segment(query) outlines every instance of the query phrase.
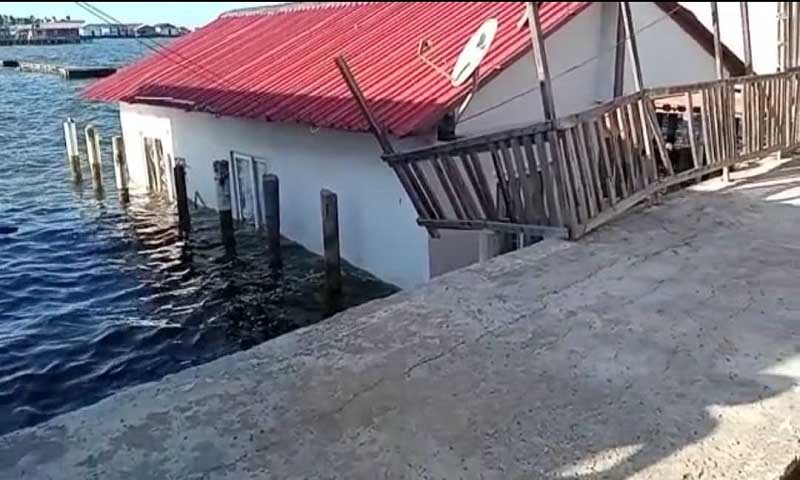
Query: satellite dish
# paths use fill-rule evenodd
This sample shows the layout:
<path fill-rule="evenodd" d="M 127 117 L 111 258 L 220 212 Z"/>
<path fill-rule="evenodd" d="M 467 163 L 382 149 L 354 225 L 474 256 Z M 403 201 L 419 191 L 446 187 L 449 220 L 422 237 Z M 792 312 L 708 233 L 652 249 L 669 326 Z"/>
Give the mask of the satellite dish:
<path fill-rule="evenodd" d="M 481 26 L 472 36 L 466 44 L 456 62 L 450 77 L 452 86 L 458 87 L 465 83 L 475 72 L 488 51 L 498 29 L 499 24 L 497 18 L 490 18 L 484 22 Z"/>

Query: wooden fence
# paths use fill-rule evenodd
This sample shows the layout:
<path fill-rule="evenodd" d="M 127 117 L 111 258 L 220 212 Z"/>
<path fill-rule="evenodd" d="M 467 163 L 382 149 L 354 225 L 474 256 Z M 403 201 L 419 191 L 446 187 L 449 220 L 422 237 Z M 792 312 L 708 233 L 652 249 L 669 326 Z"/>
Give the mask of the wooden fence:
<path fill-rule="evenodd" d="M 692 180 L 734 164 L 800 145 L 800 68 L 785 73 L 737 78 L 647 90 L 613 100 L 597 107 L 549 122 L 454 141 L 411 151 L 384 155 L 384 160 L 394 169 L 418 212 L 418 222 L 436 236 L 436 229 L 489 230 L 576 239 L 670 186 Z M 656 111 L 667 107 L 681 114 L 685 121 L 691 160 L 689 166 L 676 164 L 674 144 L 668 142 Z"/>

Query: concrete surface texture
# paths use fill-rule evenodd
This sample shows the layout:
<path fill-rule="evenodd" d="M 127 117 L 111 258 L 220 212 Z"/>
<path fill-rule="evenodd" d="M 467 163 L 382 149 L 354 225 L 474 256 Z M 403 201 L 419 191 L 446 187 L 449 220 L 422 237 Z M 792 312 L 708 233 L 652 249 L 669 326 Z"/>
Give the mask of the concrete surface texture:
<path fill-rule="evenodd" d="M 252 349 L 129 390 L 89 407 L 0 438 L 0 478 L 70 479 L 445 478 L 707 479 L 711 478 L 776 479 L 800 449 L 800 297 L 797 284 L 800 273 L 800 161 L 735 172 L 733 185 L 712 179 L 705 190 L 668 195 L 661 204 L 630 215 L 576 243 L 550 241 L 445 276 L 424 287 L 355 308 L 314 327 L 298 331 Z"/>

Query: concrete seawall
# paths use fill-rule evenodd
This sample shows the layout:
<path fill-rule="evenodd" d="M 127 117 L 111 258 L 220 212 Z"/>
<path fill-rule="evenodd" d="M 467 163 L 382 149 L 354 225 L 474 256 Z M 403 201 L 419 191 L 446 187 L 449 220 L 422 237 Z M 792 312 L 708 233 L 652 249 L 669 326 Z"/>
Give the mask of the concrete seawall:
<path fill-rule="evenodd" d="M 800 276 L 800 211 L 790 190 L 800 188 L 800 164 L 789 163 L 769 173 L 739 172 L 739 183 L 722 191 L 675 193 L 662 204 L 631 215 L 577 243 L 550 241 L 444 276 L 425 287 L 351 309 L 323 323 L 290 334 L 246 351 L 134 388 L 86 408 L 0 438 L 0 478 L 100 479 L 411 478 L 524 478 L 637 479 L 776 478 L 799 451 L 800 303 L 797 283 Z"/>

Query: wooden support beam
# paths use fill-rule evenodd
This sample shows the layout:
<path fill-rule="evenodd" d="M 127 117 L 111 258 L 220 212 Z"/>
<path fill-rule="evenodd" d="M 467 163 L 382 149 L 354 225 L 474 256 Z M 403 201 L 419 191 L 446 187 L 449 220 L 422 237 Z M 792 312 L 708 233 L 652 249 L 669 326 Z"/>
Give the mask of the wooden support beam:
<path fill-rule="evenodd" d="M 366 99 L 355 78 L 344 56 L 340 54 L 335 61 L 346 84 L 357 104 L 360 111 L 367 121 L 371 131 L 381 147 L 385 155 L 393 155 L 395 151 L 388 136 L 378 122 L 368 105 Z M 434 215 L 433 211 L 426 207 L 419 183 L 413 179 L 417 178 L 407 165 L 400 165 L 395 168 L 398 179 L 406 192 L 420 217 L 430 217 Z M 428 229 L 429 235 L 434 238 L 439 238 L 438 233 L 434 230 Z"/>
<path fill-rule="evenodd" d="M 624 93 L 625 58 L 625 38 L 626 40 L 625 27 L 622 12 L 622 2 L 617 2 L 617 16 L 616 37 L 615 56 L 613 94 L 614 98 L 621 97 Z"/>
<path fill-rule="evenodd" d="M 631 13 L 630 2 L 620 2 L 622 16 L 625 28 L 625 33 L 627 41 L 627 47 L 631 62 L 631 66 L 634 74 L 634 85 L 637 92 L 643 90 L 643 80 L 639 55 L 635 32 Z"/>
<path fill-rule="evenodd" d="M 717 2 L 710 2 L 711 10 L 714 45 L 716 72 L 718 80 L 724 79 L 724 74 L 722 60 L 722 54 L 720 32 L 718 9 Z M 725 182 L 731 181 L 730 180 L 729 168 L 724 168 L 722 177 Z M 716 132 L 718 137 L 724 129 L 720 129 Z M 724 154 L 720 156 L 724 158 Z"/>
<path fill-rule="evenodd" d="M 533 50 L 541 96 L 545 119 L 552 122 L 557 116 L 554 101 L 545 45 L 543 37 L 539 14 L 539 2 L 526 2 L 526 12 Z"/>
<path fill-rule="evenodd" d="M 717 77 L 720 80 L 724 78 L 720 32 L 718 9 L 717 2 L 710 2 L 714 43 L 715 61 Z"/>
<path fill-rule="evenodd" d="M 753 70 L 752 51 L 750 31 L 748 2 L 740 2 L 740 7 L 743 41 L 743 46 L 745 61 L 745 75 L 749 75 L 753 74 Z"/>

